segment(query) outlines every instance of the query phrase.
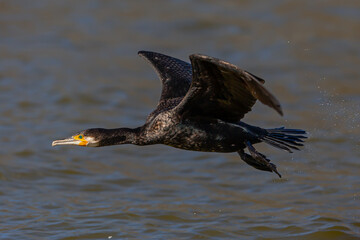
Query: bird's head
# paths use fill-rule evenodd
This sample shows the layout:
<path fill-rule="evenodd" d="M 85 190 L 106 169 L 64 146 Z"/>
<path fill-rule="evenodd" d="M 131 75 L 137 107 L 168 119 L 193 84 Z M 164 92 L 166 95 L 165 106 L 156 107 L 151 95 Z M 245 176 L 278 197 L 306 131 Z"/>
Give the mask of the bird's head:
<path fill-rule="evenodd" d="M 61 145 L 74 145 L 88 147 L 96 147 L 113 145 L 129 143 L 133 143 L 134 134 L 134 130 L 128 129 L 127 128 L 113 129 L 94 128 L 92 129 L 88 129 L 80 132 L 68 138 L 61 140 L 56 140 L 52 142 L 52 146 Z"/>
<path fill-rule="evenodd" d="M 56 140 L 52 142 L 52 146 L 61 145 L 74 145 L 88 147 L 96 147 L 100 146 L 100 142 L 102 139 L 103 132 L 101 129 L 95 128 L 93 129 L 88 129 L 80 132 L 68 138 L 61 140 Z"/>

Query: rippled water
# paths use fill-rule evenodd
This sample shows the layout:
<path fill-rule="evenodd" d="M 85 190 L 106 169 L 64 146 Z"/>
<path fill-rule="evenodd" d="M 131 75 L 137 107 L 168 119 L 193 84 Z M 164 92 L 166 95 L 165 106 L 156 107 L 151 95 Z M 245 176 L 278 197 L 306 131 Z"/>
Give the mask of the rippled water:
<path fill-rule="evenodd" d="M 222 1 L 57 1 L 13 1 L 0 1 L 0 239 L 268 239 L 360 239 L 360 114 L 360 71 L 360 1 Z M 276 175 L 255 170 L 243 163 L 236 154 L 225 154 L 190 152 L 163 146 L 140 147 L 128 145 L 103 148 L 51 147 L 52 140 L 62 138 L 89 127 L 135 127 L 143 123 L 146 116 L 156 105 L 161 85 L 151 67 L 135 54 L 141 49 L 157 51 L 187 60 L 189 54 L 198 52 L 224 59 L 267 79 L 266 85 L 281 101 L 286 116 L 282 119 L 272 110 L 259 104 L 246 117 L 247 122 L 265 127 L 285 126 L 307 129 L 310 137 L 304 150 L 291 155 L 263 145 L 257 147 L 277 164 L 284 179 L 278 179 Z"/>

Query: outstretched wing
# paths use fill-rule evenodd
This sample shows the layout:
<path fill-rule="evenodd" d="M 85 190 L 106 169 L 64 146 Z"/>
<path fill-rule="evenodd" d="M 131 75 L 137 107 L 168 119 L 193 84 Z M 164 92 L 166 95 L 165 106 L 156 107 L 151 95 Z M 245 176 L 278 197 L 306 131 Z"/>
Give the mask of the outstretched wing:
<path fill-rule="evenodd" d="M 193 81 L 187 94 L 174 110 L 184 118 L 196 116 L 205 116 L 224 120 L 230 122 L 238 122 L 246 113 L 250 111 L 257 99 L 276 110 L 281 115 L 283 115 L 279 101 L 263 86 L 264 80 L 237 67 L 236 66 L 221 60 L 207 56 L 198 54 L 194 54 L 190 56 L 193 73 Z"/>
<path fill-rule="evenodd" d="M 166 100 L 175 98 L 184 97 L 188 91 L 192 80 L 192 71 L 191 64 L 175 58 L 158 53 L 147 51 L 139 51 L 138 54 L 146 59 L 153 67 L 156 71 L 162 83 L 162 89 L 161 96 L 159 102 Z"/>

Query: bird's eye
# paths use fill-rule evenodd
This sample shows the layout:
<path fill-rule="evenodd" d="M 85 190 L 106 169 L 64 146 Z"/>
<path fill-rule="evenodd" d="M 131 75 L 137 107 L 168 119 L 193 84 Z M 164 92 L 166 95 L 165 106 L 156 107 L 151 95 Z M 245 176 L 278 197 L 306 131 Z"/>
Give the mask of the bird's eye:
<path fill-rule="evenodd" d="M 81 139 L 84 137 L 81 135 L 79 135 L 78 138 Z"/>

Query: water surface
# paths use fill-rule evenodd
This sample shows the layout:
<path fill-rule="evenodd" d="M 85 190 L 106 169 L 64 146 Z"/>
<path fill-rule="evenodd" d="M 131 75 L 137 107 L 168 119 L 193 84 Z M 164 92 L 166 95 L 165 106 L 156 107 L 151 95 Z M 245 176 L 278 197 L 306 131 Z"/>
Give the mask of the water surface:
<path fill-rule="evenodd" d="M 360 71 L 360 3 L 356 1 L 265 1 L 108 1 L 13 1 L 0 1 L 0 233 L 0 239 L 261 239 L 360 239 L 360 142 L 359 138 L 360 130 Z M 275 162 L 284 178 L 278 179 L 276 175 L 255 170 L 243 163 L 236 154 L 225 154 L 190 152 L 163 146 L 140 147 L 128 145 L 94 149 L 74 147 L 51 148 L 51 142 L 90 127 L 114 128 L 122 126 L 135 127 L 141 124 L 157 103 L 160 91 L 160 83 L 151 67 L 135 54 L 141 49 L 161 52 L 186 60 L 191 53 L 203 53 L 226 60 L 266 79 L 266 85 L 281 101 L 285 115 L 282 119 L 272 110 L 258 103 L 244 121 L 268 128 L 285 125 L 289 127 L 307 129 L 310 137 L 303 151 L 289 154 L 261 144 L 257 148 Z"/>

